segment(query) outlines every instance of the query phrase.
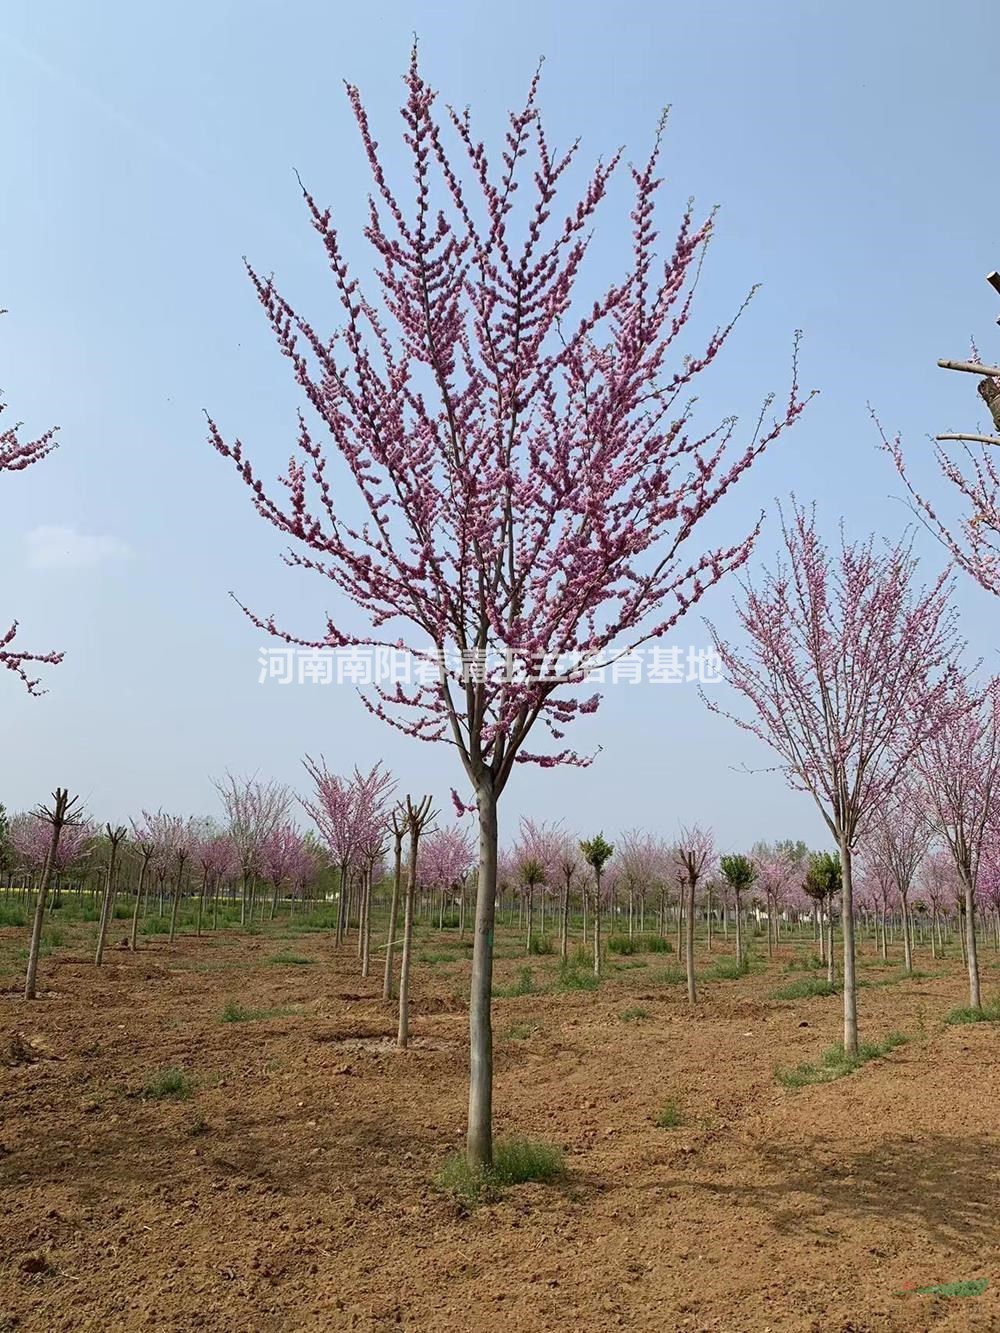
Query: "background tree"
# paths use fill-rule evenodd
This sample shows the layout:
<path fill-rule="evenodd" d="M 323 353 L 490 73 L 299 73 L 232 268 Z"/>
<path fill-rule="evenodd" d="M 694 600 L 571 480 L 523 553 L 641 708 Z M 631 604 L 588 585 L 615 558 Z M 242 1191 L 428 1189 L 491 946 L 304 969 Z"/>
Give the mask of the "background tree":
<path fill-rule="evenodd" d="M 602 833 L 598 833 L 593 839 L 580 841 L 580 849 L 585 862 L 592 868 L 594 878 L 593 919 L 594 975 L 600 977 L 602 960 L 601 949 L 601 914 L 602 878 L 605 866 L 614 854 L 614 847 L 605 840 Z"/>
<path fill-rule="evenodd" d="M 677 855 L 686 892 L 685 962 L 686 966 L 688 999 L 691 1005 L 697 1002 L 694 953 L 696 887 L 708 867 L 714 853 L 714 844 L 711 832 L 696 826 L 682 828 L 677 842 Z"/>
<path fill-rule="evenodd" d="M 743 854 L 729 854 L 720 858 L 720 870 L 723 878 L 733 892 L 735 911 L 736 949 L 737 965 L 743 967 L 744 957 L 742 917 L 743 911 L 742 904 L 744 895 L 750 892 L 756 882 L 758 875 L 757 866 L 751 858 Z"/>
<path fill-rule="evenodd" d="M 816 531 L 814 515 L 794 506 L 791 522 L 782 524 L 788 562 L 767 573 L 759 589 L 747 584 L 737 613 L 748 643 L 736 649 L 711 629 L 729 681 L 753 707 L 749 718 L 729 717 L 776 750 L 788 783 L 813 797 L 839 849 L 843 871 L 844 1003 L 844 1048 L 849 1057 L 858 1054 L 852 871 L 852 854 L 873 813 L 883 806 L 909 771 L 916 754 L 941 725 L 949 700 L 957 644 L 954 613 L 949 607 L 950 584 L 944 574 L 925 590 L 914 584 L 916 562 L 907 541 L 876 553 L 874 539 L 851 545 L 842 537 L 839 551 L 832 557 Z"/>
<path fill-rule="evenodd" d="M 114 900 L 116 887 L 115 874 L 119 850 L 127 835 L 126 826 L 112 826 L 108 823 L 105 827 L 105 834 L 107 845 L 107 859 L 105 883 L 95 956 L 95 966 L 102 965 L 107 932 L 113 912 Z"/>
<path fill-rule="evenodd" d="M 834 940 L 834 920 L 833 901 L 835 896 L 842 892 L 843 882 L 841 859 L 838 854 L 820 850 L 809 855 L 802 887 L 807 896 L 818 904 L 821 937 L 827 931 L 827 942 L 823 950 L 827 962 L 828 978 L 831 986 L 835 980 Z"/>
<path fill-rule="evenodd" d="M 211 421 L 210 442 L 235 466 L 260 514 L 295 543 L 288 562 L 329 578 L 374 627 L 370 635 L 329 617 L 320 637 L 305 638 L 251 614 L 255 625 L 290 642 L 399 649 L 405 624 L 415 633 L 410 652 L 436 669 L 412 688 L 375 689 L 371 711 L 416 738 L 453 743 L 473 793 L 480 820 L 480 859 L 470 1004 L 469 1161 L 478 1166 L 492 1161 L 492 1088 L 477 1075 L 492 1068 L 491 988 L 498 836 L 497 805 L 515 762 L 552 765 L 586 762 L 560 745 L 567 722 L 597 709 L 597 697 L 580 696 L 581 664 L 669 632 L 706 590 L 747 560 L 758 526 L 715 548 L 691 549 L 703 519 L 803 409 L 794 375 L 788 404 L 769 422 L 770 399 L 739 445 L 734 418 L 700 429 L 693 418 L 692 382 L 715 361 L 737 318 L 713 334 L 702 352 L 668 361 L 689 321 L 696 275 L 713 225 L 686 212 L 667 258 L 657 257 L 654 211 L 660 136 L 647 162 L 633 169 L 632 245 L 626 274 L 601 293 L 575 291 L 596 216 L 622 155 L 600 164 L 568 207 L 556 202 L 577 150 L 553 155 L 537 109 L 537 75 L 523 109 L 510 115 L 501 167 L 494 169 L 466 114 L 436 115 L 434 91 L 422 79 L 414 48 L 402 114 L 416 191 L 411 204 L 392 185 L 357 88 L 347 87 L 374 182 L 366 235 L 376 253 L 376 283 L 367 295 L 350 271 L 329 213 L 303 192 L 329 261 L 344 322 L 333 338 L 321 334 L 280 295 L 273 281 L 249 271 L 280 348 L 358 490 L 364 519 L 345 512 L 324 445 L 302 415 L 296 457 L 278 487 L 266 488 L 239 440 L 229 443 Z M 548 729 L 557 749 L 530 753 L 525 743 L 537 722 Z M 513 207 L 529 156 L 525 207 Z"/>
<path fill-rule="evenodd" d="M 292 799 L 288 786 L 272 781 L 264 782 L 255 777 L 237 777 L 227 772 L 224 777 L 213 782 L 227 816 L 228 833 L 239 859 L 242 878 L 241 925 L 252 919 L 256 880 L 261 871 L 261 856 L 267 840 L 286 817 Z"/>
<path fill-rule="evenodd" d="M 58 859 L 59 844 L 64 830 L 69 827 L 82 825 L 83 819 L 79 797 L 70 797 L 67 789 L 57 788 L 53 794 L 52 805 L 39 807 L 32 815 L 41 823 L 47 825 L 50 831 L 49 845 L 37 894 L 29 946 L 24 996 L 26 1000 L 35 1000 L 37 988 L 37 971 L 43 922 L 49 887 Z"/>

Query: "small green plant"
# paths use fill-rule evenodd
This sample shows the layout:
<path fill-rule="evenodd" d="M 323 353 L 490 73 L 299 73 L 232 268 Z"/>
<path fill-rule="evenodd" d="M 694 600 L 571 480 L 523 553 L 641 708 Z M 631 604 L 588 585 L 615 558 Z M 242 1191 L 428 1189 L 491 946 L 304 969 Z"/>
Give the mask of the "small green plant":
<path fill-rule="evenodd" d="M 517 1023 L 511 1025 L 507 1030 L 506 1035 L 509 1040 L 526 1040 L 530 1038 L 540 1030 L 538 1024 L 532 1023 Z"/>
<path fill-rule="evenodd" d="M 982 1295 L 986 1290 L 989 1284 L 988 1279 L 974 1279 L 963 1281 L 918 1287 L 914 1289 L 918 1294 L 932 1295 L 948 1298 L 964 1298 Z"/>
<path fill-rule="evenodd" d="M 314 964 L 316 960 L 302 955 L 291 952 L 281 952 L 268 958 L 266 961 L 269 965 L 282 966 L 301 966 Z"/>
<path fill-rule="evenodd" d="M 833 995 L 838 993 L 837 986 L 824 979 L 816 977 L 804 977 L 771 992 L 770 998 L 777 1000 L 790 1000 Z"/>
<path fill-rule="evenodd" d="M 643 937 L 643 952 L 662 954 L 667 954 L 673 952 L 673 947 L 672 943 L 661 935 L 651 934 Z"/>
<path fill-rule="evenodd" d="M 529 951 L 532 955 L 541 956 L 553 955 L 555 952 L 555 946 L 553 940 L 549 936 L 541 934 L 533 934 L 531 939 Z"/>
<path fill-rule="evenodd" d="M 416 955 L 417 961 L 428 965 L 449 964 L 458 961 L 457 956 L 451 952 L 422 951 Z"/>
<path fill-rule="evenodd" d="M 816 954 L 809 954 L 794 957 L 785 961 L 782 968 L 786 972 L 809 971 L 817 971 L 825 967 L 823 960 Z"/>
<path fill-rule="evenodd" d="M 708 979 L 723 980 L 735 980 L 749 975 L 754 966 L 754 962 L 749 953 L 745 953 L 742 958 L 728 957 L 719 959 L 707 974 Z"/>
<path fill-rule="evenodd" d="M 622 1021 L 627 1022 L 638 1022 L 649 1018 L 650 1014 L 647 1009 L 640 1007 L 633 1007 L 625 1010 L 620 1016 Z"/>
<path fill-rule="evenodd" d="M 574 961 L 566 960 L 560 968 L 558 977 L 557 986 L 560 991 L 592 991 L 597 989 L 602 980 L 591 971 L 584 970 Z"/>
<path fill-rule="evenodd" d="M 894 1032 L 887 1035 L 880 1043 L 860 1043 L 857 1056 L 847 1056 L 841 1043 L 825 1050 L 817 1064 L 803 1063 L 790 1070 L 776 1069 L 775 1076 L 780 1083 L 789 1088 L 798 1088 L 812 1084 L 829 1082 L 849 1074 L 870 1061 L 882 1057 L 909 1040 L 904 1034 Z"/>
<path fill-rule="evenodd" d="M 0 905 L 0 926 L 23 927 L 27 925 L 27 916 L 24 908 L 18 904 Z"/>
<path fill-rule="evenodd" d="M 523 967 L 520 972 L 517 981 L 507 987 L 494 987 L 493 994 L 498 997 L 505 998 L 516 998 L 535 993 L 533 973 L 531 967 Z"/>
<path fill-rule="evenodd" d="M 658 971 L 650 974 L 648 978 L 649 982 L 656 985 L 676 985 L 686 982 L 686 974 L 684 969 L 677 965 L 671 964 Z"/>
<path fill-rule="evenodd" d="M 640 951 L 639 938 L 618 934 L 609 936 L 606 947 L 609 953 L 624 956 L 632 955 Z"/>
<path fill-rule="evenodd" d="M 677 1101 L 671 1100 L 664 1105 L 654 1119 L 654 1123 L 658 1128 L 665 1129 L 677 1128 L 683 1125 L 684 1119 Z"/>
<path fill-rule="evenodd" d="M 155 1073 L 149 1078 L 143 1089 L 143 1097 L 147 1099 L 188 1099 L 192 1094 L 194 1085 L 190 1078 L 180 1066 Z"/>
<path fill-rule="evenodd" d="M 1000 1022 L 1000 1001 L 994 1001 L 978 1009 L 971 1007 L 959 1007 L 952 1010 L 945 1016 L 945 1023 L 952 1025 L 961 1025 L 988 1022 Z"/>
<path fill-rule="evenodd" d="M 438 1186 L 468 1203 L 495 1201 L 501 1197 L 505 1188 L 527 1182 L 552 1183 L 565 1178 L 566 1171 L 561 1151 L 556 1147 L 523 1139 L 508 1139 L 495 1144 L 493 1166 L 488 1168 L 471 1167 L 464 1154 L 455 1155 L 445 1163 L 438 1177 Z"/>

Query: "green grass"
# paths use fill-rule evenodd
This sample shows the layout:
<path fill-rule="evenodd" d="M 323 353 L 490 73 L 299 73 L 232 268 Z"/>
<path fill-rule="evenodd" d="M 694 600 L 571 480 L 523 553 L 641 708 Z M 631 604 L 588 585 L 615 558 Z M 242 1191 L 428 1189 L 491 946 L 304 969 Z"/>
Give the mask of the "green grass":
<path fill-rule="evenodd" d="M 566 1171 L 561 1151 L 553 1146 L 523 1139 L 508 1139 L 495 1144 L 493 1165 L 488 1168 L 471 1167 L 462 1153 L 448 1159 L 438 1176 L 439 1187 L 455 1195 L 466 1203 L 488 1202 L 499 1199 L 507 1187 L 528 1182 L 553 1183 L 565 1178 Z"/>
<path fill-rule="evenodd" d="M 672 964 L 648 976 L 648 981 L 656 985 L 674 985 L 686 983 L 686 974 L 684 969 L 678 965 Z"/>
<path fill-rule="evenodd" d="M 677 1128 L 683 1125 L 684 1119 L 680 1106 L 674 1099 L 664 1105 L 654 1119 L 654 1123 L 658 1128 L 667 1129 Z"/>
<path fill-rule="evenodd" d="M 451 952 L 440 952 L 422 951 L 415 956 L 417 961 L 428 965 L 447 964 L 459 961 L 457 955 Z"/>
<path fill-rule="evenodd" d="M 815 953 L 786 960 L 782 968 L 786 972 L 809 971 L 817 971 L 826 967 L 823 960 Z"/>
<path fill-rule="evenodd" d="M 181 1067 L 174 1067 L 152 1075 L 143 1088 L 143 1097 L 149 1099 L 187 1099 L 192 1095 L 194 1088 L 193 1082 Z"/>
<path fill-rule="evenodd" d="M 567 960 L 560 967 L 557 983 L 557 989 L 564 992 L 575 991 L 594 991 L 601 985 L 601 978 L 590 971 L 584 970 L 577 963 Z"/>
<path fill-rule="evenodd" d="M 963 1281 L 936 1285 L 932 1285 L 915 1288 L 916 1293 L 952 1298 L 963 1298 L 981 1295 L 985 1292 L 989 1284 L 988 1279 L 974 1279 Z"/>
<path fill-rule="evenodd" d="M 532 933 L 532 937 L 529 950 L 530 954 L 537 956 L 548 956 L 555 954 L 555 945 L 553 940 L 548 935 Z"/>
<path fill-rule="evenodd" d="M 494 987 L 493 996 L 501 998 L 516 998 L 535 993 L 536 989 L 532 969 L 528 967 L 523 967 L 520 972 L 517 981 L 505 987 Z"/>
<path fill-rule="evenodd" d="M 639 937 L 620 934 L 612 934 L 607 941 L 607 951 L 612 954 L 626 956 L 641 952 L 641 941 Z"/>
<path fill-rule="evenodd" d="M 312 965 L 317 961 L 302 955 L 291 952 L 284 951 L 270 957 L 266 960 L 267 964 L 278 966 L 297 966 Z"/>
<path fill-rule="evenodd" d="M 971 1007 L 959 1007 L 952 1010 L 945 1016 L 945 1023 L 952 1025 L 961 1025 L 988 1022 L 1000 1022 L 1000 1000 L 985 1005 L 979 1009 Z"/>
<path fill-rule="evenodd" d="M 225 1006 L 219 1020 L 224 1023 L 236 1023 L 260 1021 L 276 1017 L 283 1017 L 295 1013 L 294 1009 L 286 1006 L 267 1009 L 253 1009 L 231 1000 Z"/>
<path fill-rule="evenodd" d="M 647 1009 L 640 1007 L 633 1007 L 627 1009 L 621 1013 L 620 1017 L 623 1022 L 635 1022 L 644 1020 L 649 1018 L 650 1014 Z"/>
<path fill-rule="evenodd" d="M 649 934 L 643 937 L 643 952 L 661 954 L 665 954 L 673 952 L 673 946 L 670 941 L 659 935 L 653 934 Z"/>
<path fill-rule="evenodd" d="M 709 980 L 736 980 L 747 976 L 758 966 L 753 958 L 746 953 L 742 959 L 738 960 L 734 957 L 727 957 L 719 959 L 709 971 L 705 973 L 705 978 Z"/>
<path fill-rule="evenodd" d="M 775 1076 L 780 1083 L 789 1088 L 798 1088 L 813 1084 L 830 1082 L 852 1073 L 863 1065 L 888 1053 L 907 1042 L 907 1036 L 895 1032 L 887 1035 L 880 1043 L 860 1043 L 857 1057 L 847 1057 L 841 1044 L 830 1047 L 822 1055 L 818 1064 L 803 1063 L 790 1070 L 776 1069 Z"/>
<path fill-rule="evenodd" d="M 833 995 L 838 993 L 838 987 L 823 978 L 815 977 L 803 977 L 780 988 L 771 992 L 770 998 L 776 1000 L 790 1000 Z"/>
<path fill-rule="evenodd" d="M 525 1040 L 529 1039 L 541 1029 L 537 1023 L 514 1023 L 508 1028 L 505 1035 L 510 1040 Z"/>
<path fill-rule="evenodd" d="M 25 908 L 19 904 L 10 904 L 0 905 L 0 926 L 23 927 L 27 926 L 27 914 Z"/>

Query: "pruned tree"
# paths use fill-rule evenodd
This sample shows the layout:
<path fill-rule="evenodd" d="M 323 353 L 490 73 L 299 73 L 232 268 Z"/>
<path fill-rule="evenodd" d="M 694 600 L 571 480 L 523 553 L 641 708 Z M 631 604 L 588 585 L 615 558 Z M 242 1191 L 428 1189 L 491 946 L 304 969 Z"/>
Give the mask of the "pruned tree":
<path fill-rule="evenodd" d="M 376 282 L 367 295 L 349 268 L 329 211 L 304 190 L 305 205 L 327 255 L 343 320 L 333 337 L 320 333 L 281 296 L 273 280 L 249 270 L 255 289 L 298 384 L 333 445 L 329 452 L 305 415 L 300 416 L 297 452 L 279 486 L 267 487 L 238 439 L 230 443 L 210 421 L 210 443 L 235 466 L 259 513 L 294 543 L 289 563 L 327 578 L 374 628 L 368 633 L 329 616 L 320 635 L 302 636 L 248 611 L 256 626 L 291 643 L 409 652 L 430 671 L 408 686 L 376 687 L 366 703 L 377 716 L 417 738 L 453 744 L 474 796 L 480 823 L 480 857 L 470 1005 L 469 1161 L 480 1166 L 492 1161 L 492 1087 L 481 1080 L 492 1067 L 491 986 L 497 863 L 497 805 L 516 762 L 553 766 L 588 762 L 561 744 L 567 723 L 598 708 L 598 697 L 578 692 L 591 662 L 668 633 L 704 592 L 747 559 L 760 524 L 749 523 L 718 547 L 698 543 L 704 520 L 803 409 L 794 372 L 788 402 L 771 421 L 771 398 L 741 440 L 735 418 L 702 427 L 694 416 L 693 382 L 716 360 L 746 303 L 700 352 L 669 361 L 689 323 L 696 278 L 714 222 L 686 212 L 666 257 L 657 255 L 655 211 L 660 134 L 647 161 L 633 168 L 632 242 L 624 276 L 601 292 L 584 292 L 580 280 L 595 218 L 622 156 L 600 163 L 568 207 L 557 202 L 577 152 L 552 153 L 537 106 L 539 78 L 533 78 L 525 106 L 510 116 L 501 168 L 494 168 L 466 113 L 439 116 L 413 50 L 402 113 L 416 190 L 411 203 L 392 185 L 357 88 L 347 87 L 374 182 L 366 235 L 376 253 Z M 332 458 L 353 478 L 364 516 L 359 519 L 344 505 Z M 548 729 L 556 748 L 530 752 L 526 743 L 537 723 Z M 515 208 L 528 153 L 535 159 L 525 208 Z"/>
<path fill-rule="evenodd" d="M 843 870 L 844 1050 L 853 1057 L 858 1048 L 852 872 L 852 855 L 871 818 L 903 781 L 922 746 L 941 728 L 950 704 L 957 641 L 955 614 L 949 605 L 951 584 L 944 574 L 923 590 L 915 584 L 916 563 L 907 540 L 876 552 L 874 538 L 853 545 L 841 537 L 839 550 L 831 554 L 816 531 L 815 514 L 795 506 L 783 532 L 787 561 L 766 574 L 758 588 L 747 582 L 737 615 L 747 642 L 740 648 L 726 642 L 710 627 L 729 682 L 752 706 L 748 716 L 725 715 L 774 749 L 789 785 L 811 794 L 838 848 Z M 717 702 L 707 700 L 713 711 L 724 712 Z"/>
<path fill-rule="evenodd" d="M 401 958 L 398 1009 L 397 1047 L 404 1049 L 409 1045 L 409 990 L 412 956 L 414 900 L 418 878 L 418 857 L 420 837 L 431 827 L 436 814 L 432 807 L 431 796 L 426 796 L 416 805 L 408 795 L 405 802 L 408 841 L 408 856 L 407 883 L 404 904 L 404 927 Z"/>
<path fill-rule="evenodd" d="M 41 806 L 33 812 L 34 817 L 49 828 L 50 833 L 48 849 L 37 893 L 29 947 L 24 996 L 26 1000 L 35 1000 L 37 991 L 37 972 L 43 922 L 50 883 L 58 860 L 59 845 L 65 828 L 84 825 L 80 797 L 70 797 L 67 789 L 57 788 L 53 794 L 51 806 Z"/>
<path fill-rule="evenodd" d="M 601 832 L 594 837 L 580 842 L 580 850 L 584 860 L 590 867 L 593 872 L 594 883 L 593 910 L 593 968 L 595 976 L 600 976 L 602 963 L 601 926 L 602 882 L 605 866 L 614 854 L 614 846 L 605 840 Z"/>
<path fill-rule="evenodd" d="M 110 823 L 105 826 L 105 835 L 108 851 L 104 890 L 95 955 L 95 966 L 102 966 L 107 933 L 113 911 L 116 886 L 115 875 L 119 849 L 127 834 L 126 826 L 111 827 Z"/>
<path fill-rule="evenodd" d="M 750 892 L 758 877 L 758 867 L 751 858 L 743 854 L 734 853 L 725 855 L 720 858 L 720 869 L 723 879 L 733 892 L 735 909 L 736 949 L 737 965 L 742 967 L 744 960 L 743 927 L 743 896 Z"/>
<path fill-rule="evenodd" d="M 693 1006 L 697 1001 L 694 952 L 696 891 L 698 883 L 708 868 L 714 853 L 714 840 L 711 831 L 695 826 L 681 828 L 676 848 L 676 854 L 686 895 L 685 950 L 688 1000 Z"/>
<path fill-rule="evenodd" d="M 288 786 L 274 781 L 263 782 L 256 777 L 237 777 L 227 772 L 224 778 L 215 780 L 214 785 L 222 802 L 227 818 L 229 836 L 238 855 L 242 877 L 241 924 L 252 922 L 256 884 L 261 871 L 261 856 L 267 840 L 286 817 L 292 798 Z"/>

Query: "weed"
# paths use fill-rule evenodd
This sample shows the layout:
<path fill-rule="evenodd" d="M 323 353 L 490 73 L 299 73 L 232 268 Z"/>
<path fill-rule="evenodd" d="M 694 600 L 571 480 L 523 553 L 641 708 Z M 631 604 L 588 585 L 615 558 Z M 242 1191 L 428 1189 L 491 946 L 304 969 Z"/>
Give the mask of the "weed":
<path fill-rule="evenodd" d="M 566 1172 L 561 1151 L 553 1146 L 522 1139 L 511 1139 L 495 1144 L 493 1166 L 486 1168 L 471 1166 L 463 1153 L 452 1157 L 444 1165 L 438 1177 L 439 1186 L 468 1203 L 494 1201 L 501 1197 L 506 1187 L 528 1182 L 551 1183 L 565 1178 Z"/>
<path fill-rule="evenodd" d="M 649 1011 L 641 1007 L 634 1007 L 624 1010 L 620 1016 L 623 1022 L 635 1022 L 644 1020 L 650 1017 Z"/>
<path fill-rule="evenodd" d="M 167 1099 L 171 1098 L 180 1100 L 189 1098 L 193 1091 L 193 1082 L 181 1067 L 174 1067 L 152 1075 L 145 1085 L 142 1096 L 148 1099 Z"/>
<path fill-rule="evenodd" d="M 533 975 L 531 967 L 523 967 L 520 972 L 517 981 L 507 987 L 494 987 L 493 994 L 498 997 L 505 998 L 515 998 L 535 993 L 535 988 Z"/>
<path fill-rule="evenodd" d="M 804 977 L 771 992 L 770 998 L 777 1000 L 790 1000 L 833 995 L 839 992 L 837 986 L 824 979 L 816 977 Z"/>
<path fill-rule="evenodd" d="M 291 952 L 285 952 L 283 951 L 267 959 L 266 962 L 270 965 L 282 966 L 287 965 L 294 966 L 313 965 L 316 960 Z"/>
<path fill-rule="evenodd" d="M 861 1043 L 856 1057 L 847 1056 L 841 1043 L 830 1047 L 822 1055 L 818 1064 L 803 1063 L 790 1070 L 776 1069 L 775 1078 L 786 1087 L 797 1088 L 817 1083 L 829 1082 L 851 1073 L 863 1065 L 890 1052 L 908 1040 L 904 1034 L 894 1032 L 889 1034 L 880 1043 Z"/>
<path fill-rule="evenodd" d="M 667 1129 L 677 1128 L 683 1125 L 684 1121 L 683 1115 L 678 1104 L 674 1099 L 666 1103 L 654 1119 L 654 1123 L 658 1128 Z"/>

